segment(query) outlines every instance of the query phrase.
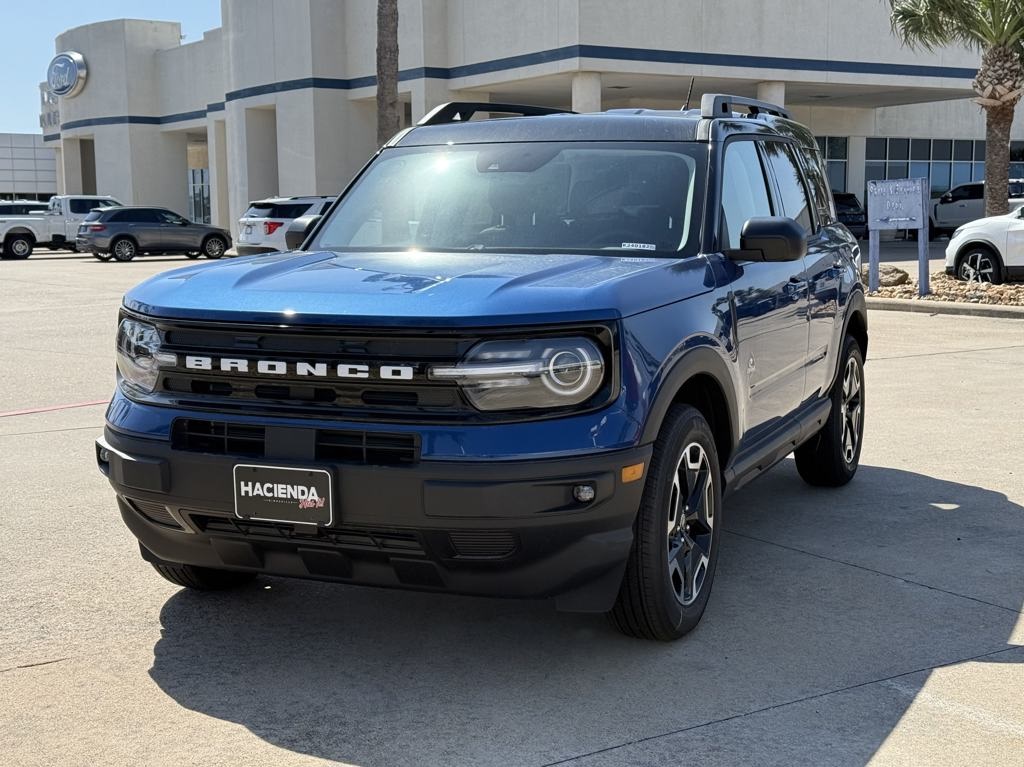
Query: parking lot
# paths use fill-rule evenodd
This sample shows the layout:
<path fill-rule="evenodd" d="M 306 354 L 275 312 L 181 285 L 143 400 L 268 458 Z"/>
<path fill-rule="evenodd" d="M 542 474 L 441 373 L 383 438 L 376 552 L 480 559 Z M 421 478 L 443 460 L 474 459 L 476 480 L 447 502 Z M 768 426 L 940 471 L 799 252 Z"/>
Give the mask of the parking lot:
<path fill-rule="evenodd" d="M 174 256 L 104 264 L 88 256 L 40 252 L 27 261 L 0 263 L 0 448 L 0 763 L 7 765 L 309 765 L 341 762 L 366 767 L 452 765 L 840 764 L 1024 764 L 1024 468 L 1022 464 L 1024 321 L 875 311 L 870 318 L 865 447 L 857 479 L 839 491 L 810 488 L 800 481 L 790 460 L 728 499 L 719 575 L 702 625 L 679 643 L 661 644 L 625 639 L 597 616 L 557 614 L 546 604 L 407 593 L 268 578 L 236 593 L 188 594 L 161 580 L 141 558 L 92 456 L 113 382 L 113 337 L 122 291 L 149 275 L 190 262 Z"/>

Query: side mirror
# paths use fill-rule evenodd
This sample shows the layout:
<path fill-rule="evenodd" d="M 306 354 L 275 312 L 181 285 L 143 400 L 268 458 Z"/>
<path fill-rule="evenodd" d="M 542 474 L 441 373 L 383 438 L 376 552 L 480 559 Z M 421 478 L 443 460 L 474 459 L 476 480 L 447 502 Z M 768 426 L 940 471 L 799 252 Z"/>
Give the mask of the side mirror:
<path fill-rule="evenodd" d="M 940 204 L 946 204 L 952 202 L 953 198 L 951 192 L 947 192 L 942 195 L 939 199 Z"/>
<path fill-rule="evenodd" d="M 805 228 L 791 218 L 783 217 L 756 217 L 746 221 L 741 231 L 741 249 L 726 252 L 729 258 L 740 261 L 788 262 L 800 260 L 807 253 L 807 234 Z"/>
<path fill-rule="evenodd" d="M 286 246 L 288 250 L 295 250 L 299 248 L 322 217 L 321 215 L 306 215 L 294 219 L 289 225 L 286 231 L 285 236 Z"/>

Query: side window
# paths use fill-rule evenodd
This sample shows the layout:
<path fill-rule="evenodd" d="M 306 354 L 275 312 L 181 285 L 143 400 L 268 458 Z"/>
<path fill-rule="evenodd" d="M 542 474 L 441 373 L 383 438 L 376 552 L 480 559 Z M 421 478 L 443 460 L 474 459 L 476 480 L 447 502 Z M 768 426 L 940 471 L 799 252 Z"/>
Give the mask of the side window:
<path fill-rule="evenodd" d="M 803 180 L 790 145 L 776 141 L 771 141 L 764 144 L 769 164 L 775 177 L 778 189 L 781 214 L 795 220 L 809 232 L 813 231 L 810 208 Z"/>
<path fill-rule="evenodd" d="M 734 249 L 740 248 L 740 236 L 744 222 L 753 217 L 772 216 L 772 210 L 764 173 L 754 141 L 740 140 L 727 143 L 723 164 L 722 191 L 722 218 L 720 228 L 720 247 Z"/>
<path fill-rule="evenodd" d="M 162 223 L 177 224 L 181 221 L 181 217 L 169 211 L 161 210 L 157 210 L 156 212 L 158 220 Z"/>
<path fill-rule="evenodd" d="M 57 199 L 52 202 L 51 205 L 52 212 L 58 215 L 63 215 L 61 200 Z"/>
<path fill-rule="evenodd" d="M 72 214 L 84 214 L 89 212 L 95 206 L 93 200 L 80 198 L 74 198 L 69 201 L 69 209 Z"/>
<path fill-rule="evenodd" d="M 966 185 L 958 187 L 951 190 L 950 194 L 953 201 L 962 201 L 970 198 L 970 185 Z"/>
<path fill-rule="evenodd" d="M 967 199 L 975 200 L 984 198 L 984 187 L 980 184 L 972 184 L 967 186 Z"/>

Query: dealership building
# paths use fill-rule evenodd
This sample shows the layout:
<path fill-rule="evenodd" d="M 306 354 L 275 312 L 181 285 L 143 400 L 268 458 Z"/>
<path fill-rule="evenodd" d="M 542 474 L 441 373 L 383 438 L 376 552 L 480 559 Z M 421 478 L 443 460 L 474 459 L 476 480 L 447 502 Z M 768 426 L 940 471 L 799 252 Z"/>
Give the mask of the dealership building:
<path fill-rule="evenodd" d="M 706 92 L 726 92 L 784 104 L 820 138 L 833 188 L 862 196 L 867 180 L 928 176 L 934 193 L 984 176 L 984 114 L 969 100 L 979 54 L 958 47 L 919 53 L 900 46 L 890 32 L 886 2 L 867 0 L 399 0 L 400 93 L 405 124 L 412 124 L 437 104 L 453 100 L 486 100 L 556 106 L 583 112 L 623 107 L 681 108 L 692 82 L 692 105 Z M 250 200 L 276 195 L 336 194 L 376 149 L 375 88 L 376 0 L 221 0 L 222 26 L 184 45 L 178 22 L 133 20 L 104 21 L 71 29 L 55 38 L 56 57 L 41 88 L 43 141 L 56 151 L 57 186 L 61 192 L 108 194 L 138 204 L 164 205 L 201 220 L 232 228 Z M 1024 143 L 1012 146 L 1013 176 L 1024 176 Z"/>

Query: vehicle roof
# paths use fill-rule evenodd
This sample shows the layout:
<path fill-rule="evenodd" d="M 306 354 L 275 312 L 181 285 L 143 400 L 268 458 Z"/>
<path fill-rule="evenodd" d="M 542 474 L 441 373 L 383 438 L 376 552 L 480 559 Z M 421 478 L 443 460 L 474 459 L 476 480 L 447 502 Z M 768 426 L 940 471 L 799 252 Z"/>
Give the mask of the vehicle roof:
<path fill-rule="evenodd" d="M 304 196 L 280 197 L 261 198 L 248 202 L 250 206 L 265 204 L 273 204 L 293 202 L 311 201 L 333 199 L 334 195 L 302 195 Z"/>
<path fill-rule="evenodd" d="M 786 136 L 807 145 L 816 145 L 812 134 L 804 126 L 790 120 L 765 114 L 750 116 L 738 113 L 711 119 L 702 117 L 699 110 L 657 110 L 636 108 L 584 114 L 560 113 L 546 115 L 452 122 L 414 127 L 396 137 L 390 146 L 422 146 L 447 144 L 536 142 L 545 141 L 716 141 L 737 133 Z"/>

